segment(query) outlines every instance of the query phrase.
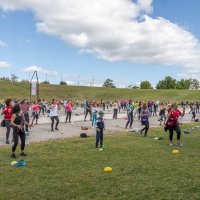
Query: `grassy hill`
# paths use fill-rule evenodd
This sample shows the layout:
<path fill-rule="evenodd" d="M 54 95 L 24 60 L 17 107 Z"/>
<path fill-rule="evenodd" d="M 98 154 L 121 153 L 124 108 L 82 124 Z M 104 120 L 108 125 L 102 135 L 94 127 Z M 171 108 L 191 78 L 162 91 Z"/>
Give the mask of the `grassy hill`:
<path fill-rule="evenodd" d="M 168 134 L 164 133 L 161 128 L 154 128 L 149 131 L 149 136 L 146 138 L 140 135 L 131 133 L 117 133 L 108 135 L 106 134 L 104 143 L 106 148 L 101 152 L 94 147 L 95 137 L 93 136 L 86 139 L 75 138 L 66 140 L 43 142 L 36 144 L 32 144 L 26 147 L 26 152 L 28 155 L 25 159 L 27 166 L 19 168 L 10 166 L 10 162 L 14 160 L 9 157 L 11 151 L 10 146 L 0 147 L 0 186 L 1 190 L 0 195 L 0 200 L 13 200 L 11 199 L 30 200 L 73 200 L 142 200 L 199 200 L 200 195 L 199 164 L 199 150 L 200 142 L 199 138 L 200 134 L 199 130 L 193 130 L 191 134 L 181 136 L 184 147 L 179 148 L 175 146 L 171 148 L 168 144 Z M 106 173 L 102 171 L 106 166 L 113 167 L 113 173 Z M 172 149 L 180 149 L 180 154 L 172 154 Z M 188 124 L 181 128 L 190 128 L 195 124 Z M 163 140 L 155 140 L 154 137 L 163 136 Z M 19 155 L 19 146 L 16 153 Z M 19 161 L 19 157 L 15 160 Z"/>
<path fill-rule="evenodd" d="M 40 84 L 39 94 L 40 98 L 44 98 L 50 101 L 52 98 L 59 99 L 68 99 L 77 100 L 89 99 L 87 100 L 94 99 L 104 99 L 109 100 L 125 98 L 126 99 L 133 98 L 139 100 L 158 100 L 156 99 L 162 100 L 179 101 L 183 100 L 194 101 L 200 100 L 200 90 L 195 91 L 193 90 L 139 90 L 129 89 L 99 88 L 95 87 L 75 86 L 68 86 L 52 85 Z M 18 83 L 4 82 L 0 82 L 0 99 L 11 98 L 23 99 L 24 98 L 30 98 L 30 85 L 26 83 Z"/>

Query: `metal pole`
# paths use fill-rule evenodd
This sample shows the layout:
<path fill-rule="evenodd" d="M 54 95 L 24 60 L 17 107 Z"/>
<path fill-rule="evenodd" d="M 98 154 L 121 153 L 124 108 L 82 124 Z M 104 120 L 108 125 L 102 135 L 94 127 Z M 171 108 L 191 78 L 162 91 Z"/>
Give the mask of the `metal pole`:
<path fill-rule="evenodd" d="M 80 76 L 78 74 L 78 87 L 79 85 L 79 80 Z"/>

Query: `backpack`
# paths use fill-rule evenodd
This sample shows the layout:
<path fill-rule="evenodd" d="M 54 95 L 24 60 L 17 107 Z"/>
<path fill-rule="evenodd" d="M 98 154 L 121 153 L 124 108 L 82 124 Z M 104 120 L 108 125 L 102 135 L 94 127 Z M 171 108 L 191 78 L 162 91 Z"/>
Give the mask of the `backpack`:
<path fill-rule="evenodd" d="M 80 136 L 82 138 L 87 138 L 88 137 L 86 133 L 81 133 Z"/>

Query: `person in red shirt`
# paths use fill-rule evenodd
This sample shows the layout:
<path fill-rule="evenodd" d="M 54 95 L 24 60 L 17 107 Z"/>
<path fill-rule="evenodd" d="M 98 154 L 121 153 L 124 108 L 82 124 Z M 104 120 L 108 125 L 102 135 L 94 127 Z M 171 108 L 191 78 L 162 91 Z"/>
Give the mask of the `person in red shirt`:
<path fill-rule="evenodd" d="M 1 115 L 4 115 L 4 120 L 6 127 L 7 131 L 6 132 L 6 144 L 9 144 L 10 126 L 10 123 L 12 115 L 12 107 L 13 109 L 12 105 L 12 101 L 11 99 L 7 99 L 5 102 L 6 106 L 1 113 Z"/>
<path fill-rule="evenodd" d="M 71 118 L 72 110 L 73 106 L 72 108 L 72 103 L 73 102 L 69 101 L 66 106 L 66 112 L 67 114 L 65 123 L 67 123 L 69 117 L 69 123 L 71 123 Z"/>
<path fill-rule="evenodd" d="M 168 110 L 168 119 L 166 123 L 167 127 L 168 131 L 169 129 L 169 134 L 170 146 L 173 146 L 172 139 L 173 141 L 173 132 L 175 131 L 177 134 L 177 146 L 184 146 L 180 143 L 181 131 L 179 125 L 179 124 L 178 120 L 179 116 L 183 116 L 185 115 L 185 111 L 184 109 L 182 114 L 178 109 L 178 105 L 175 103 L 173 104 L 172 104 L 170 108 Z"/>
<path fill-rule="evenodd" d="M 33 113 L 32 112 L 33 116 L 33 117 L 31 125 L 33 125 L 35 118 L 36 120 L 36 124 L 38 124 L 38 122 L 39 114 L 40 106 L 35 100 L 34 103 L 32 107 Z"/>

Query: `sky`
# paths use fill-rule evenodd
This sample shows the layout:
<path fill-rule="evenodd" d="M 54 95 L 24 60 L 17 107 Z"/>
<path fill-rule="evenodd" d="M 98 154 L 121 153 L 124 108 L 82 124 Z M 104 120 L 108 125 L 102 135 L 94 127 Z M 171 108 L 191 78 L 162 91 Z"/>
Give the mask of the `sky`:
<path fill-rule="evenodd" d="M 61 80 L 73 85 L 88 85 L 101 86 L 105 79 L 109 78 L 114 80 L 114 84 L 118 87 L 126 87 L 129 85 L 137 85 L 142 81 L 148 80 L 154 86 L 166 76 L 171 76 L 179 80 L 180 79 L 196 78 L 200 80 L 200 28 L 199 24 L 200 14 L 200 0 L 194 0 L 108 0 L 56 0 L 0 0 L 0 76 L 10 77 L 12 73 L 18 76 L 20 80 L 24 79 L 29 80 L 35 70 L 38 72 L 39 80 L 43 81 L 47 80 L 51 83 L 58 84 Z"/>

